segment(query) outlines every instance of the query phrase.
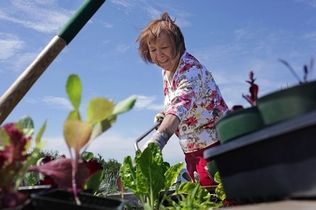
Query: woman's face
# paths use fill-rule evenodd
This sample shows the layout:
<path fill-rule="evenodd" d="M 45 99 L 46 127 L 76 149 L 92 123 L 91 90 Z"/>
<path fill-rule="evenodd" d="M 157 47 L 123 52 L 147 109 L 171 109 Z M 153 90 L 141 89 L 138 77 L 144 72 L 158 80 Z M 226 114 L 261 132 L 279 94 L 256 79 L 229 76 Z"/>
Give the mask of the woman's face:
<path fill-rule="evenodd" d="M 148 43 L 149 50 L 152 61 L 160 67 L 167 71 L 171 71 L 172 72 L 176 70 L 176 66 L 178 63 L 178 56 L 174 56 L 173 49 L 173 45 L 167 33 L 165 32 L 161 32 L 157 39 L 153 40 Z"/>

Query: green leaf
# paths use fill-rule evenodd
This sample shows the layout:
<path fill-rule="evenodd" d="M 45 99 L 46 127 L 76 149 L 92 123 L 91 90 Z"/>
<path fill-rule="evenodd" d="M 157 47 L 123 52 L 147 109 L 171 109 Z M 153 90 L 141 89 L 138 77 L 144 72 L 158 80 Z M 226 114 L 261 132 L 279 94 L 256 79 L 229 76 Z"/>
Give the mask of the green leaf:
<path fill-rule="evenodd" d="M 165 179 L 163 167 L 162 168 L 163 162 L 162 154 L 159 148 L 156 144 L 149 144 L 148 146 L 142 153 L 139 157 L 136 157 L 136 173 L 138 185 L 142 190 L 147 190 L 144 192 L 149 192 L 149 202 L 154 203 L 158 200 L 159 192 L 164 189 Z"/>
<path fill-rule="evenodd" d="M 91 100 L 90 100 L 88 105 L 87 114 L 87 121 L 93 125 L 98 123 L 106 119 L 111 116 L 114 108 L 114 106 L 113 102 L 110 101 L 105 98 L 95 98 Z"/>
<path fill-rule="evenodd" d="M 28 117 L 25 117 L 21 119 L 17 122 L 17 128 L 18 126 L 21 130 L 22 128 L 23 133 L 28 137 L 32 136 L 34 132 L 34 125 L 33 121 L 31 117 L 27 116 Z"/>
<path fill-rule="evenodd" d="M 104 175 L 104 170 L 100 170 L 98 171 L 90 177 L 89 178 L 86 182 L 85 185 L 85 189 L 92 190 L 94 192 L 96 192 L 99 188 L 102 181 L 103 173 Z"/>
<path fill-rule="evenodd" d="M 46 120 L 43 125 L 41 127 L 37 135 L 36 136 L 36 141 L 35 139 L 36 145 L 37 146 L 39 146 L 41 141 L 42 137 L 47 125 Z"/>
<path fill-rule="evenodd" d="M 10 138 L 8 134 L 7 133 L 4 128 L 0 127 L 0 151 L 2 148 L 3 147 L 7 145 L 10 144 Z"/>
<path fill-rule="evenodd" d="M 137 189 L 136 184 L 137 186 L 136 177 L 136 171 L 134 167 L 133 166 L 132 159 L 130 156 L 126 156 L 128 157 L 125 157 L 123 163 L 120 168 L 120 175 L 121 179 L 124 184 L 124 186 L 128 188 L 134 192 L 135 194 L 137 191 Z"/>
<path fill-rule="evenodd" d="M 81 121 L 81 119 L 80 112 L 78 110 L 74 110 L 70 112 L 67 117 L 67 120 L 77 120 Z"/>
<path fill-rule="evenodd" d="M 221 178 L 219 173 L 218 170 L 215 174 L 214 179 L 215 182 L 219 184 L 221 183 Z"/>
<path fill-rule="evenodd" d="M 216 187 L 215 192 L 218 198 L 223 201 L 226 199 L 226 195 L 222 184 L 218 184 Z"/>
<path fill-rule="evenodd" d="M 91 140 L 94 139 L 103 133 L 111 127 L 112 125 L 116 120 L 116 116 L 112 116 L 114 115 L 110 116 L 109 118 L 102 121 L 94 125 L 93 130 L 91 136 Z"/>
<path fill-rule="evenodd" d="M 68 95 L 69 99 L 75 110 L 78 110 L 81 102 L 81 98 L 82 88 L 81 81 L 78 75 L 73 74 L 69 76 L 66 85 L 66 91 Z"/>
<path fill-rule="evenodd" d="M 171 166 L 165 173 L 166 180 L 165 183 L 165 189 L 169 189 L 171 186 L 176 180 L 179 175 L 179 174 L 182 169 L 184 165 L 184 163 L 178 163 L 178 164 Z"/>
<path fill-rule="evenodd" d="M 67 120 L 64 125 L 64 137 L 68 146 L 71 148 L 75 149 L 75 151 L 79 153 L 80 149 L 88 143 L 91 135 L 92 129 L 91 125 L 87 123 L 82 122 L 77 120 Z"/>
<path fill-rule="evenodd" d="M 94 156 L 93 152 L 89 152 L 85 151 L 81 154 L 81 158 L 84 160 L 88 161 L 94 158 Z"/>
<path fill-rule="evenodd" d="M 131 109 L 132 109 L 136 102 L 136 96 L 132 96 L 118 103 L 115 107 L 113 113 L 113 115 L 118 115 L 128 111 Z"/>

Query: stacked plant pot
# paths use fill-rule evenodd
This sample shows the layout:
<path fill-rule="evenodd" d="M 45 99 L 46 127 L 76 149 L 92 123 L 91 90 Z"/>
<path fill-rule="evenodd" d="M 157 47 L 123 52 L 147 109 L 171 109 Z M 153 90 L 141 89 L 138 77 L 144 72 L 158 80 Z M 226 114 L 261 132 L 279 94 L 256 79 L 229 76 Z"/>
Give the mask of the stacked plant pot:
<path fill-rule="evenodd" d="M 209 160 L 214 160 L 222 178 L 223 186 L 228 198 L 243 203 L 283 199 L 292 197 L 308 198 L 316 196 L 316 170 L 313 169 L 316 163 L 316 154 L 314 151 L 316 144 L 315 138 L 316 134 L 316 82 L 314 81 L 271 93 L 258 99 L 256 108 L 254 107 L 231 113 L 221 119 L 216 126 L 222 144 L 215 148 L 212 148 L 204 152 L 204 157 Z"/>

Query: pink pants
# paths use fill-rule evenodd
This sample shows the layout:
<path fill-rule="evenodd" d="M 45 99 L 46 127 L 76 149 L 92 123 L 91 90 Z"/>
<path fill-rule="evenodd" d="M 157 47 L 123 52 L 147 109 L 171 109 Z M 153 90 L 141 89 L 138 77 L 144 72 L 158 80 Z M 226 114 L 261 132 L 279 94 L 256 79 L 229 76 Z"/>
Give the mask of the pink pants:
<path fill-rule="evenodd" d="M 197 173 L 199 176 L 199 180 L 201 185 L 204 186 L 215 185 L 217 184 L 213 179 L 209 173 L 208 173 L 206 168 L 207 164 L 207 161 L 204 159 L 203 154 L 204 151 L 210 148 L 218 145 L 220 143 L 216 143 L 197 151 L 189 153 L 185 153 L 185 159 L 187 167 L 188 172 L 193 181 L 194 179 L 194 172 L 198 172 Z"/>

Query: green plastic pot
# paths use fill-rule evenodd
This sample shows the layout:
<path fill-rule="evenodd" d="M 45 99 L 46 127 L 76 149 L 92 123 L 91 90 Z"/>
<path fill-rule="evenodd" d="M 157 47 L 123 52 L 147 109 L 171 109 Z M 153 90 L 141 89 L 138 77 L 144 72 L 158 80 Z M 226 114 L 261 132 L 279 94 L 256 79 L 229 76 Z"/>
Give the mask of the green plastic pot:
<path fill-rule="evenodd" d="M 209 174 L 213 177 L 215 176 L 215 174 L 218 170 L 217 166 L 215 161 L 214 160 L 212 161 L 208 161 L 207 166 L 207 170 Z"/>
<path fill-rule="evenodd" d="M 262 97 L 257 100 L 257 104 L 258 108 L 262 115 L 263 120 L 266 125 L 270 125 L 279 122 L 295 117 L 299 116 L 312 111 L 316 109 L 316 81 L 305 83 L 298 85 L 283 90 L 277 91 Z"/>
<path fill-rule="evenodd" d="M 221 144 L 223 144 L 243 135 L 247 134 L 260 129 L 264 127 L 263 121 L 259 112 L 256 106 L 252 107 L 235 111 L 230 113 L 225 116 L 216 124 L 216 128 Z"/>

